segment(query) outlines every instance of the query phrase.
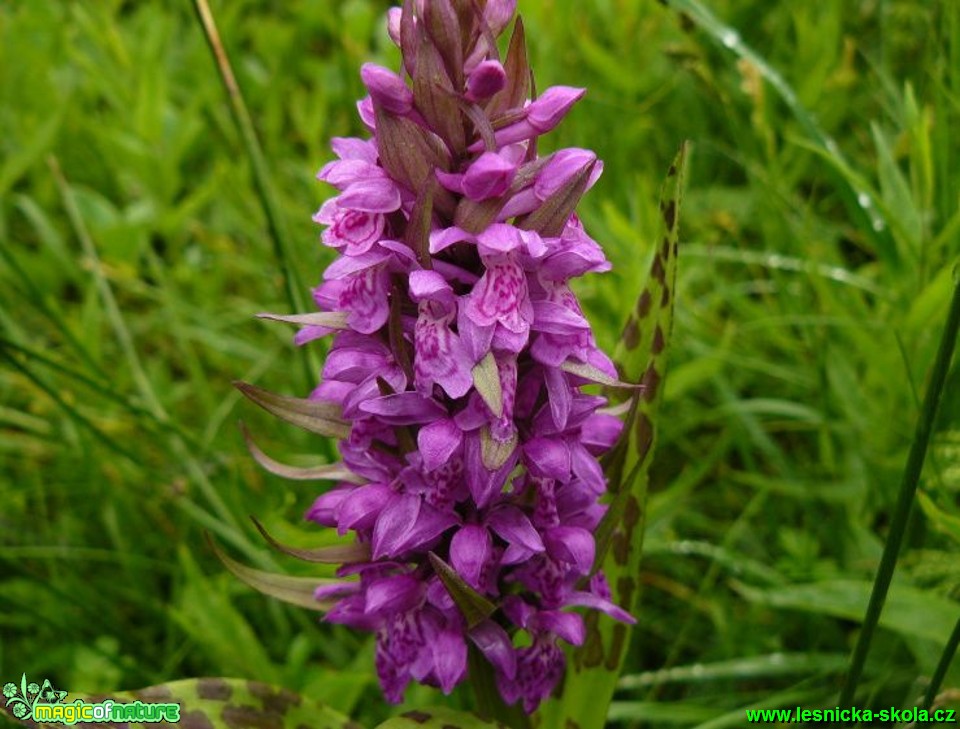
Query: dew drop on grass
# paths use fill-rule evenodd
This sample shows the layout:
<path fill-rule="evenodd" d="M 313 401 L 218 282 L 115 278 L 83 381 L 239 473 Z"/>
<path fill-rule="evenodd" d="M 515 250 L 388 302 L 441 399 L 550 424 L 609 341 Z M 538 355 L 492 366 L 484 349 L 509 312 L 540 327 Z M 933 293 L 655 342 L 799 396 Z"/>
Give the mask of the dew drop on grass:
<path fill-rule="evenodd" d="M 728 48 L 733 48 L 738 45 L 740 41 L 740 37 L 738 33 L 730 28 L 723 31 L 720 39 L 724 46 Z"/>

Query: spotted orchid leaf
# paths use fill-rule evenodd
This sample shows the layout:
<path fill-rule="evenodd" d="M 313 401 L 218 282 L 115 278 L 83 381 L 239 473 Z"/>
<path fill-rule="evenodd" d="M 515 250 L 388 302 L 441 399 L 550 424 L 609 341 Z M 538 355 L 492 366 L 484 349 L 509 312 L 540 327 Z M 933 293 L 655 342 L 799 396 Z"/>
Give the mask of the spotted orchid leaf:
<path fill-rule="evenodd" d="M 602 567 L 611 588 L 613 603 L 636 615 L 649 469 L 652 459 L 672 328 L 679 231 L 679 217 L 688 147 L 685 143 L 672 163 L 661 193 L 659 232 L 648 278 L 626 323 L 615 357 L 622 379 L 642 385 L 633 392 L 612 388 L 607 394 L 614 403 L 628 396 L 629 405 L 623 434 L 605 462 L 612 497 L 607 515 L 598 527 L 595 569 Z M 587 637 L 582 646 L 572 651 L 564 693 L 541 706 L 542 725 L 599 729 L 605 725 L 605 714 L 596 708 L 609 705 L 629 643 L 631 626 L 599 619 L 595 612 L 586 616 Z"/>
<path fill-rule="evenodd" d="M 492 729 L 497 728 L 506 729 L 504 724 L 485 721 L 475 715 L 446 708 L 437 708 L 417 709 L 406 712 L 400 716 L 392 718 L 376 726 L 375 729 L 453 729 Z"/>
<path fill-rule="evenodd" d="M 118 705 L 132 702 L 178 704 L 180 720 L 178 725 L 183 729 L 238 729 L 242 727 L 269 727 L 273 729 L 297 729 L 304 726 L 313 729 L 363 729 L 360 725 L 327 706 L 286 689 L 260 682 L 234 678 L 200 678 L 181 680 L 130 691 L 116 691 L 93 694 L 68 691 L 63 701 L 71 704 L 78 699 L 88 703 L 98 703 L 111 700 Z M 166 723 L 126 721 L 99 721 L 94 724 L 78 723 L 74 726 L 89 726 L 134 729 L 153 729 Z M 63 729 L 64 723 L 17 722 L 14 726 L 41 727 L 45 729 Z M 6 718 L 0 709 L 0 720 Z"/>

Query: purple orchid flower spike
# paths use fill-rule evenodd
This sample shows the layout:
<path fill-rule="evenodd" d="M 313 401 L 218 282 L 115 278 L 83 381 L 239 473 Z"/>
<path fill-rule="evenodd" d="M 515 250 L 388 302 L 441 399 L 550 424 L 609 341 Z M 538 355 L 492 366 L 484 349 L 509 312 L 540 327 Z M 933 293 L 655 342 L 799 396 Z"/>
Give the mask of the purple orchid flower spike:
<path fill-rule="evenodd" d="M 357 539 L 359 560 L 340 567 L 341 582 L 318 589 L 317 598 L 334 604 L 325 619 L 377 634 L 376 667 L 386 698 L 397 703 L 411 680 L 435 686 L 447 693 L 467 678 L 470 645 L 486 658 L 504 700 L 531 712 L 555 689 L 566 667 L 561 643 L 580 645 L 586 637 L 581 610 L 601 611 L 620 622 L 634 619 L 612 602 L 603 574 L 595 570 L 595 531 L 604 513 L 605 478 L 598 459 L 616 443 L 622 426 L 617 418 L 597 411 L 606 400 L 580 391 L 591 374 L 616 380 L 614 365 L 600 350 L 569 282 L 580 275 L 610 269 L 602 249 L 588 236 L 574 210 L 578 198 L 597 181 L 603 166 L 589 149 L 565 149 L 538 159 L 535 139 L 557 127 L 585 90 L 555 85 L 532 99 L 525 55 L 514 48 L 502 64 L 495 42 L 514 16 L 517 0 L 407 0 L 388 15 L 388 31 L 404 57 L 400 72 L 366 63 L 360 73 L 369 95 L 357 107 L 371 138 L 334 138 L 336 157 L 317 176 L 339 192 L 316 213 L 324 245 L 338 252 L 313 294 L 319 313 L 281 319 L 303 324 L 297 343 L 333 335 L 321 381 L 307 403 L 341 433 L 339 474 L 351 474 L 315 500 L 306 518 Z"/>

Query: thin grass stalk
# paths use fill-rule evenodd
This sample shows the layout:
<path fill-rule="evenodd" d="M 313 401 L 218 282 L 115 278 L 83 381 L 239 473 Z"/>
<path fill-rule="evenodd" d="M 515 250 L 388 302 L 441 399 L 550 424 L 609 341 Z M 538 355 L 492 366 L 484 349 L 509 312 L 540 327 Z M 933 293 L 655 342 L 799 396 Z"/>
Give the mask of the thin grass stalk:
<path fill-rule="evenodd" d="M 90 260 L 95 284 L 102 300 L 106 315 L 132 372 L 135 383 L 148 409 L 159 422 L 164 423 L 171 421 L 169 415 L 158 398 L 142 365 L 132 337 L 124 320 L 109 282 L 106 277 L 96 247 L 80 212 L 75 196 L 56 159 L 51 156 L 48 161 L 69 219 L 86 257 Z M 234 532 L 234 539 L 243 541 L 245 551 L 256 553 L 251 544 L 242 538 L 242 531 L 236 518 L 206 476 L 202 468 L 179 436 L 173 435 L 170 442 L 173 455 L 181 461 L 225 526 Z"/>
<path fill-rule="evenodd" d="M 849 169 L 849 165 L 836 140 L 826 133 L 817 120 L 801 102 L 796 92 L 781 74 L 758 53 L 744 43 L 738 31 L 734 28 L 723 23 L 699 0 L 664 0 L 668 6 L 681 13 L 698 25 L 715 41 L 738 58 L 751 64 L 777 94 L 797 120 L 817 148 L 835 161 L 840 168 Z M 878 201 L 873 192 L 859 180 L 853 180 L 841 175 L 841 185 L 848 188 L 847 203 L 855 217 L 866 217 L 865 231 L 884 249 L 892 249 L 894 245 L 888 222 L 879 210 Z"/>
<path fill-rule="evenodd" d="M 275 257 L 281 270 L 287 303 L 292 313 L 305 311 L 301 292 L 303 288 L 295 268 L 291 265 L 289 235 L 275 195 L 266 160 L 248 109 L 224 47 L 212 12 L 207 0 L 193 0 L 194 7 L 228 98 L 232 117 L 240 133 L 252 169 L 254 184 L 267 221 Z M 312 383 L 320 369 L 310 348 L 301 348 L 301 356 L 307 383 Z"/>
<path fill-rule="evenodd" d="M 66 402 L 60 395 L 56 389 L 41 379 L 32 371 L 19 362 L 9 351 L 6 347 L 0 346 L 0 357 L 47 394 L 72 419 L 88 430 L 93 436 L 112 451 L 122 456 L 134 464 L 141 465 L 141 460 L 135 454 L 124 447 L 108 435 L 95 424 Z"/>
<path fill-rule="evenodd" d="M 944 679 L 955 655 L 960 647 L 960 620 L 958 620 L 941 656 L 923 700 L 922 707 L 927 710 L 931 708 L 937 696 Z"/>
<path fill-rule="evenodd" d="M 861 630 L 852 654 L 849 671 L 839 697 L 839 706 L 851 706 L 891 582 L 911 511 L 929 442 L 960 327 L 960 280 L 955 286 L 946 324 L 941 339 L 906 465 L 887 540 L 884 549 Z"/>

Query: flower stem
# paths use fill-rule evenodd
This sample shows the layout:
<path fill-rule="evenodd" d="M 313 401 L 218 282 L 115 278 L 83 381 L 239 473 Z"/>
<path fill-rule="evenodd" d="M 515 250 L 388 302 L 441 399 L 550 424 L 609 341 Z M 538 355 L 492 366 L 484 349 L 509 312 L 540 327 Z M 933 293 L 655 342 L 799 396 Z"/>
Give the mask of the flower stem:
<path fill-rule="evenodd" d="M 951 304 L 910 450 L 890 528 L 861 630 L 851 658 L 850 667 L 839 698 L 839 706 L 851 706 L 893 575 L 914 499 L 923 464 L 960 327 L 960 280 L 955 287 Z M 951 641 L 955 650 L 956 630 Z"/>

